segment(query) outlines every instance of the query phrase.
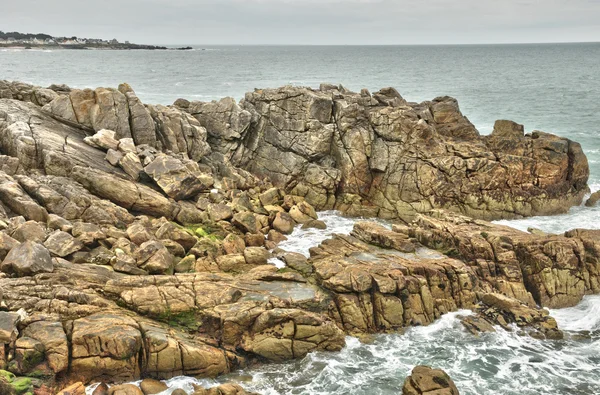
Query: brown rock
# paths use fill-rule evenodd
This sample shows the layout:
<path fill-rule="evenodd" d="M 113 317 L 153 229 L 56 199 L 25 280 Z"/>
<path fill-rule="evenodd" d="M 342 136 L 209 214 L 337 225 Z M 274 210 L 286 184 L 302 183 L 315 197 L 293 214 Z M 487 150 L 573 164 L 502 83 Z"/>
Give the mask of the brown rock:
<path fill-rule="evenodd" d="M 140 387 L 144 395 L 152 395 L 157 394 L 164 391 L 168 389 L 168 386 L 163 382 L 157 380 L 151 379 L 145 379 L 140 383 Z"/>
<path fill-rule="evenodd" d="M 53 271 L 54 267 L 50 254 L 46 248 L 42 245 L 34 242 L 27 241 L 12 248 L 3 261 L 0 267 L 1 271 L 6 273 L 13 274 L 20 277 L 25 276 L 31 276 L 40 273 L 48 273 Z"/>
<path fill-rule="evenodd" d="M 282 234 L 288 235 L 292 233 L 296 224 L 292 217 L 286 213 L 277 213 L 274 220 L 272 225 L 274 229 Z"/>
<path fill-rule="evenodd" d="M 451 378 L 442 370 L 438 369 L 433 369 L 427 366 L 416 366 L 412 371 L 410 376 L 405 380 L 402 392 L 403 395 L 420 395 L 425 394 L 448 395 L 459 395 L 459 392 Z"/>

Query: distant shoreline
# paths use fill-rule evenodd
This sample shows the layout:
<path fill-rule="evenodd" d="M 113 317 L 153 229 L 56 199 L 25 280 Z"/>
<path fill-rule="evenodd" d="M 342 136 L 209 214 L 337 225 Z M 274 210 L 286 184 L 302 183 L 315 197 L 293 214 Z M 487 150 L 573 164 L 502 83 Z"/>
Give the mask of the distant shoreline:
<path fill-rule="evenodd" d="M 54 49 L 75 50 L 189 50 L 194 49 L 190 46 L 184 47 L 171 48 L 163 46 L 144 45 L 136 44 L 127 44 L 123 43 L 115 44 L 73 44 L 69 45 L 51 44 L 20 44 L 10 43 L 8 44 L 0 44 L 0 48 L 11 49 L 37 49 L 50 50 Z"/>

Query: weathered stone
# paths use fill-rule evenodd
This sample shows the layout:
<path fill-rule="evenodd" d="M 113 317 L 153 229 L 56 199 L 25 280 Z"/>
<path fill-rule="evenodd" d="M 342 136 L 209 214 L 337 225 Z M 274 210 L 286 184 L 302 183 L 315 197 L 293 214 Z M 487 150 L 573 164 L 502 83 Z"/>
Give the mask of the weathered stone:
<path fill-rule="evenodd" d="M 232 219 L 233 213 L 232 208 L 224 204 L 209 204 L 207 210 L 211 220 L 215 222 Z"/>
<path fill-rule="evenodd" d="M 451 378 L 443 370 L 437 369 L 433 369 L 427 366 L 416 366 L 412 371 L 410 376 L 405 380 L 402 392 L 403 395 L 422 395 L 426 394 L 447 395 L 459 395 L 459 392 Z"/>
<path fill-rule="evenodd" d="M 140 383 L 140 387 L 144 395 L 152 395 L 157 394 L 164 391 L 168 389 L 168 386 L 163 382 L 157 380 L 151 379 L 145 379 Z"/>
<path fill-rule="evenodd" d="M 46 238 L 46 232 L 45 228 L 35 221 L 28 221 L 18 226 L 12 234 L 13 238 L 21 242 L 28 241 L 39 243 L 43 243 Z"/>
<path fill-rule="evenodd" d="M 290 215 L 286 213 L 277 213 L 273 221 L 272 225 L 274 229 L 282 234 L 288 235 L 292 233 L 296 224 Z"/>
<path fill-rule="evenodd" d="M 246 247 L 243 252 L 244 257 L 247 264 L 256 265 L 265 265 L 270 257 L 270 253 L 263 247 Z"/>
<path fill-rule="evenodd" d="M 110 130 L 102 129 L 97 132 L 92 136 L 84 138 L 84 142 L 93 147 L 107 151 L 110 150 L 117 150 L 119 143 L 115 138 L 115 132 Z"/>
<path fill-rule="evenodd" d="M 20 276 L 29 276 L 41 273 L 53 272 L 53 265 L 50 254 L 46 248 L 42 245 L 34 242 L 27 241 L 17 246 L 16 246 L 7 254 L 0 267 L 3 272 Z"/>
<path fill-rule="evenodd" d="M 135 181 L 139 180 L 141 173 L 145 170 L 138 156 L 134 152 L 130 152 L 121 157 L 119 161 L 120 167 Z"/>
<path fill-rule="evenodd" d="M 144 167 L 144 171 L 149 175 L 168 196 L 176 200 L 182 200 L 190 198 L 207 189 L 212 186 L 212 178 L 208 176 L 201 177 L 199 174 L 194 174 L 184 163 L 177 159 L 166 155 L 160 155 L 149 164 Z"/>
<path fill-rule="evenodd" d="M 255 215 L 251 212 L 245 211 L 237 213 L 233 216 L 231 223 L 241 230 L 242 232 L 257 233 L 258 229 Z"/>
<path fill-rule="evenodd" d="M 59 230 L 57 230 L 48 237 L 44 244 L 48 251 L 55 256 L 63 257 L 63 258 L 84 248 L 84 244 L 79 240 L 67 233 Z"/>

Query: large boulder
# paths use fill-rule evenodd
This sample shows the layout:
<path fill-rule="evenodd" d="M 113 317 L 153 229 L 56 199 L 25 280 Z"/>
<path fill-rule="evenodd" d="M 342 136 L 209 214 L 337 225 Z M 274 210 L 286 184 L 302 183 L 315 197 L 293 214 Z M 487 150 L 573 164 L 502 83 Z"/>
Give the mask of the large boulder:
<path fill-rule="evenodd" d="M 459 392 L 456 386 L 450 377 L 443 370 L 437 369 L 433 369 L 427 366 L 416 366 L 412 371 L 410 376 L 405 380 L 402 391 L 402 395 L 424 395 L 428 394 L 445 395 L 459 395 Z"/>
<path fill-rule="evenodd" d="M 54 268 L 51 256 L 49 252 L 43 245 L 31 241 L 27 241 L 15 247 L 7 254 L 0 267 L 3 272 L 13 274 L 20 277 L 25 276 L 31 276 L 40 273 L 47 273 L 52 272 Z"/>
<path fill-rule="evenodd" d="M 164 155 L 160 155 L 144 167 L 144 171 L 153 179 L 166 195 L 176 200 L 183 200 L 194 196 L 212 186 L 212 179 L 210 176 L 194 172 L 187 167 L 182 161 L 170 156 Z"/>

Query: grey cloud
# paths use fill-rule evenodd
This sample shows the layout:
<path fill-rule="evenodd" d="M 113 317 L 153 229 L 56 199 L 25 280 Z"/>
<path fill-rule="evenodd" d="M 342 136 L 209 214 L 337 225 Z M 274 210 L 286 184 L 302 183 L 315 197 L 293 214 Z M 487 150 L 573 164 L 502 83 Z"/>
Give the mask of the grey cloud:
<path fill-rule="evenodd" d="M 431 44 L 453 43 L 600 41 L 600 2 L 595 0 L 507 0 L 501 1 L 479 0 L 280 0 L 106 0 L 100 2 L 73 0 L 47 1 L 24 0 L 15 1 L 0 0 L 4 5 L 0 17 L 0 29 L 88 37 L 115 38 L 143 43 L 170 44 Z"/>

